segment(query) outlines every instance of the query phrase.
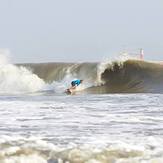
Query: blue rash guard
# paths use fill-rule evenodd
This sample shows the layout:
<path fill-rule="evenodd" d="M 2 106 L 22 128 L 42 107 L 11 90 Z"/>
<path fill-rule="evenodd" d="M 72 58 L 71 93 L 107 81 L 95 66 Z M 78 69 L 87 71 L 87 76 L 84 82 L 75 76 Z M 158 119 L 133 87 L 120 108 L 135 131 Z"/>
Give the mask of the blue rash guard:
<path fill-rule="evenodd" d="M 73 80 L 71 83 L 72 86 L 76 86 L 75 85 L 77 86 L 81 84 L 81 80 Z"/>

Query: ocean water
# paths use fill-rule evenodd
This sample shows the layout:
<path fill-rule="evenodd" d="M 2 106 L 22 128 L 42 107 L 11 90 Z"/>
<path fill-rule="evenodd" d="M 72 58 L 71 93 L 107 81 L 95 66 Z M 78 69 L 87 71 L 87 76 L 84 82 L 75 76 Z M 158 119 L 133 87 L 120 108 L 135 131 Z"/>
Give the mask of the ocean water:
<path fill-rule="evenodd" d="M 0 56 L 0 153 L 0 163 L 163 163 L 163 65 L 160 63 L 131 59 L 101 62 L 97 63 L 44 63 L 22 64 L 13 65 Z M 70 87 L 70 83 L 74 78 L 84 79 L 83 83 L 78 87 L 77 92 L 71 95 L 66 94 L 65 90 Z"/>
<path fill-rule="evenodd" d="M 17 95 L 0 95 L 0 102 L 0 163 L 61 163 L 63 162 L 78 163 L 163 163 L 163 94 L 157 94 L 144 93 L 136 94 L 80 94 L 74 95 L 58 94 L 50 91 Z"/>

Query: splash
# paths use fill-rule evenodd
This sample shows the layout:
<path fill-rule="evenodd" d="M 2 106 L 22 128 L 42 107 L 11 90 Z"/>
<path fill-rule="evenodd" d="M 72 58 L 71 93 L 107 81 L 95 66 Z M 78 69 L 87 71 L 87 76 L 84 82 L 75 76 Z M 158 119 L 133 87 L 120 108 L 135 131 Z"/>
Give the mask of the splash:
<path fill-rule="evenodd" d="M 9 64 L 9 60 L 6 54 L 1 51 L 0 54 L 0 94 L 11 94 L 20 93 L 33 92 L 41 90 L 44 86 L 45 84 L 43 80 L 39 78 L 36 74 L 34 74 L 29 70 L 26 68 L 22 66 L 18 67 L 10 63 Z"/>

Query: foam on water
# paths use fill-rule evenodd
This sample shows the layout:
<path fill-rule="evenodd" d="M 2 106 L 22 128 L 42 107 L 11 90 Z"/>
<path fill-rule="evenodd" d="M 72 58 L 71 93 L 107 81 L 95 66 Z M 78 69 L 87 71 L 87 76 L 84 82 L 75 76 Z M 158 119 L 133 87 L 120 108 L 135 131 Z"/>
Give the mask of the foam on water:
<path fill-rule="evenodd" d="M 163 157 L 163 148 L 162 150 L 163 143 L 163 139 L 157 139 L 150 137 L 144 140 L 140 139 L 131 143 L 127 142 L 118 141 L 116 140 L 112 140 L 108 141 L 105 145 L 101 146 L 95 142 L 92 144 L 86 144 L 80 145 L 70 144 L 64 147 L 60 147 L 51 143 L 49 143 L 36 137 L 24 138 L 26 137 L 19 137 L 17 138 L 5 136 L 1 136 L 0 149 L 1 147 L 0 156 L 0 161 L 3 163 L 56 163 L 54 162 L 62 163 L 66 162 L 73 163 L 113 163 L 111 162 L 120 163 L 154 163 L 154 162 L 158 163 L 162 163 Z"/>
<path fill-rule="evenodd" d="M 0 96 L 0 103 L 1 104 L 0 111 L 1 115 L 0 124 L 0 162 L 5 163 L 34 163 L 61 163 L 67 162 L 72 163 L 124 163 L 162 163 L 163 157 L 163 141 L 162 137 L 163 133 L 162 127 L 163 123 L 162 113 L 163 104 L 162 102 L 163 96 L 159 94 L 130 94 L 98 95 L 87 95 L 67 96 L 51 94 L 51 95 L 44 94 L 40 96 Z"/>

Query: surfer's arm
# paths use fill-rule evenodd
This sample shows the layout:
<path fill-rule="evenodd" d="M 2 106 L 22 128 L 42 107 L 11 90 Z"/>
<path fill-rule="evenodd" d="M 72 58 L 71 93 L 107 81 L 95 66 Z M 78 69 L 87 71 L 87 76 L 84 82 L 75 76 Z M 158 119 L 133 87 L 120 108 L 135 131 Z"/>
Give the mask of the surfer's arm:
<path fill-rule="evenodd" d="M 77 85 L 75 83 L 75 85 L 70 87 L 70 89 L 76 89 Z"/>
<path fill-rule="evenodd" d="M 76 88 L 76 84 L 75 86 L 73 86 L 69 89 L 75 89 Z"/>

